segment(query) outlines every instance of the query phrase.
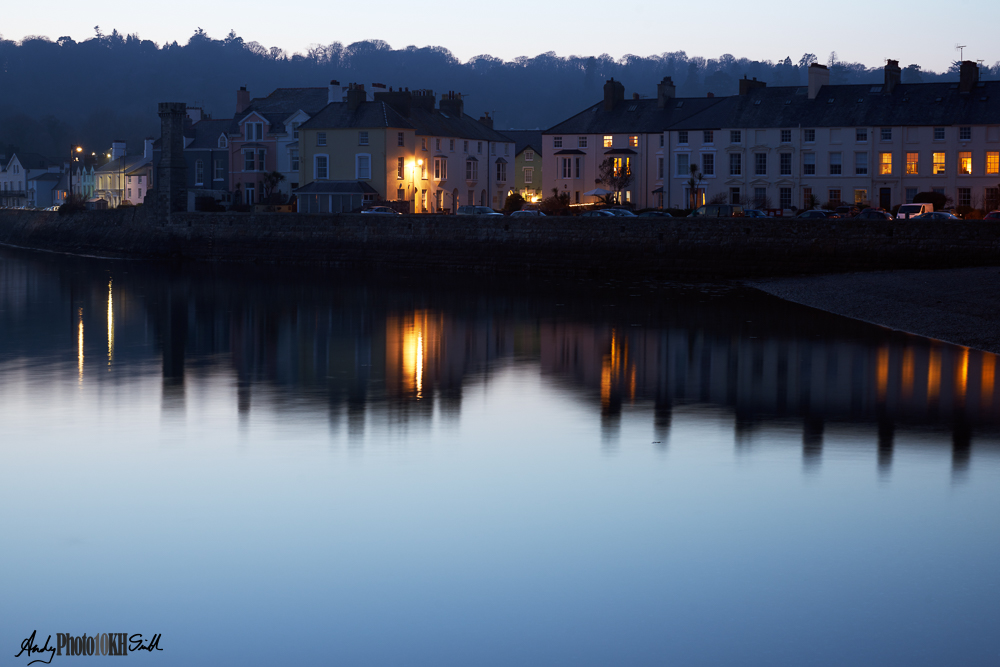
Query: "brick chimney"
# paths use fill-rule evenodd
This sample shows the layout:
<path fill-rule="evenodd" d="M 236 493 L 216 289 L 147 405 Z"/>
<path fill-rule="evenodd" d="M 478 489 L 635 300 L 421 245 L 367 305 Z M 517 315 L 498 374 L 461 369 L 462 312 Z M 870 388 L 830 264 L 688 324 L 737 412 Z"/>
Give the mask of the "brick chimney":
<path fill-rule="evenodd" d="M 616 102 L 625 100 L 625 94 L 624 85 L 620 82 L 616 82 L 612 77 L 604 85 L 604 111 L 613 111 Z"/>
<path fill-rule="evenodd" d="M 350 83 L 348 88 L 346 100 L 350 111 L 354 111 L 358 109 L 362 103 L 366 101 L 367 97 L 365 89 L 363 84 Z"/>
<path fill-rule="evenodd" d="M 973 61 L 962 61 L 960 64 L 960 76 L 959 89 L 960 93 L 970 93 L 979 81 L 979 69 L 977 63 Z"/>
<path fill-rule="evenodd" d="M 661 82 L 657 86 L 657 104 L 658 108 L 662 109 L 666 107 L 669 100 L 674 98 L 676 94 L 676 88 L 672 81 L 672 78 L 668 76 L 663 78 Z"/>
<path fill-rule="evenodd" d="M 493 118 L 490 117 L 489 112 L 485 112 L 484 116 L 480 117 L 479 122 L 493 130 Z"/>
<path fill-rule="evenodd" d="M 820 89 L 829 84 L 830 73 L 827 67 L 817 63 L 813 63 L 809 66 L 808 73 L 808 99 L 815 99 Z"/>
<path fill-rule="evenodd" d="M 395 91 L 390 88 L 389 91 L 375 91 L 373 95 L 375 102 L 383 102 L 387 104 L 404 117 L 409 117 L 411 113 L 411 92 L 401 88 Z"/>
<path fill-rule="evenodd" d="M 336 80 L 330 80 L 328 87 L 328 98 L 327 103 L 341 102 L 343 98 L 340 82 Z"/>
<path fill-rule="evenodd" d="M 237 91 L 236 110 L 237 114 L 241 113 L 250 106 L 250 95 L 245 85 L 243 86 Z"/>
<path fill-rule="evenodd" d="M 447 93 L 442 95 L 439 105 L 439 110 L 456 118 L 461 118 L 464 110 L 464 103 L 461 93 L 457 93 L 452 90 Z"/>
<path fill-rule="evenodd" d="M 744 96 L 748 94 L 750 90 L 766 87 L 766 83 L 758 80 L 754 77 L 752 80 L 745 77 L 739 81 L 739 95 Z"/>
<path fill-rule="evenodd" d="M 901 83 L 901 76 L 902 72 L 897 60 L 893 60 L 889 59 L 884 68 L 884 93 L 892 93 L 895 87 Z"/>

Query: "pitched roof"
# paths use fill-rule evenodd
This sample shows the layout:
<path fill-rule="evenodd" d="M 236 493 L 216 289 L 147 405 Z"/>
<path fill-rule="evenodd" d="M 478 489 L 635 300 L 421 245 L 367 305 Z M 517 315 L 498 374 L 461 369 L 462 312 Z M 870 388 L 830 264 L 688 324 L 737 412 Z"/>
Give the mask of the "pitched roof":
<path fill-rule="evenodd" d="M 138 154 L 137 156 L 125 156 L 124 159 L 118 158 L 113 159 L 104 165 L 95 170 L 95 174 L 106 173 L 120 173 L 124 170 L 126 174 L 133 172 L 151 162 L 151 159 Z"/>
<path fill-rule="evenodd" d="M 605 110 L 603 100 L 568 119 L 544 131 L 543 134 L 581 134 L 630 133 L 661 133 L 675 123 L 711 108 L 726 98 L 705 98 L 669 98 L 664 108 L 659 108 L 657 99 L 645 99 L 617 100 L 612 110 Z"/>
<path fill-rule="evenodd" d="M 542 155 L 542 130 L 504 130 L 503 134 L 513 140 L 515 144 L 515 155 L 517 155 L 527 148 L 532 148 L 537 155 Z"/>
<path fill-rule="evenodd" d="M 453 115 L 452 113 L 414 107 L 408 118 L 415 128 L 418 135 L 425 135 L 509 143 L 512 139 L 480 122 L 472 117 L 464 113 L 460 116 Z"/>
<path fill-rule="evenodd" d="M 813 100 L 808 99 L 806 87 L 756 88 L 745 95 L 727 99 L 731 122 L 726 127 L 769 128 L 780 127 L 838 127 L 983 125 L 1000 123 L 1000 80 L 978 83 L 970 93 L 961 93 L 957 83 L 898 84 L 890 94 L 883 85 L 874 84 L 822 86 Z"/>
<path fill-rule="evenodd" d="M 253 111 L 257 111 L 263 114 L 274 114 L 286 117 L 300 109 L 313 116 L 328 104 L 328 87 L 310 87 L 308 88 L 278 88 L 265 97 L 252 99 L 248 108 L 240 114 L 236 114 L 241 118 Z"/>
<path fill-rule="evenodd" d="M 26 169 L 47 169 L 50 161 L 40 154 L 24 152 L 24 153 L 19 152 L 12 154 L 11 161 L 16 157 L 21 166 Z"/>
<path fill-rule="evenodd" d="M 386 127 L 410 129 L 415 127 L 385 102 L 364 102 L 352 111 L 346 102 L 335 102 L 329 104 L 300 126 L 300 129 L 336 129 L 359 128 L 381 128 Z"/>
<path fill-rule="evenodd" d="M 184 136 L 193 140 L 184 150 L 197 150 L 218 149 L 218 139 L 224 133 L 231 133 L 238 132 L 237 122 L 233 119 L 212 119 L 208 120 L 204 119 L 185 128 Z"/>
<path fill-rule="evenodd" d="M 58 182 L 61 178 L 61 174 L 57 173 L 50 172 L 46 172 L 30 178 L 29 181 L 50 181 L 54 183 Z"/>

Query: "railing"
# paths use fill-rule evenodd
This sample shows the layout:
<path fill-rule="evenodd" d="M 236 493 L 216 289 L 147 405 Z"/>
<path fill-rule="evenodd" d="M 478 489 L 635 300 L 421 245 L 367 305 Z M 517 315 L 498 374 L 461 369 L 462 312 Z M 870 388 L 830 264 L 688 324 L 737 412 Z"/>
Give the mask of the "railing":
<path fill-rule="evenodd" d="M 22 198 L 27 196 L 26 191 L 22 190 L 0 190 L 0 199 L 9 198 Z"/>

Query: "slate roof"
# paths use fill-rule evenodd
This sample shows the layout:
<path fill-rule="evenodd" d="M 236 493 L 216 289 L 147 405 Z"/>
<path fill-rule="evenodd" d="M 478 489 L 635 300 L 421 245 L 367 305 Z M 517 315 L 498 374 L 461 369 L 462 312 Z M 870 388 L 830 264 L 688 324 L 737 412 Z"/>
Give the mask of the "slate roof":
<path fill-rule="evenodd" d="M 385 102 L 363 102 L 354 111 L 350 110 L 346 102 L 335 102 L 327 105 L 321 110 L 300 126 L 300 129 L 321 129 L 374 128 L 389 127 L 396 128 L 413 129 L 414 125 L 409 122 Z"/>
<path fill-rule="evenodd" d="M 57 173 L 48 172 L 40 174 L 29 179 L 29 181 L 50 181 L 54 183 L 58 182 L 61 178 L 61 174 Z"/>
<path fill-rule="evenodd" d="M 300 110 L 312 117 L 327 105 L 329 92 L 326 87 L 320 88 L 312 87 L 310 88 L 280 88 L 276 89 L 266 97 L 252 99 L 249 106 L 242 112 L 235 115 L 237 120 L 244 118 L 251 113 L 256 112 L 268 120 L 269 127 L 269 133 L 280 133 L 285 131 L 284 122 L 288 116 Z"/>
<path fill-rule="evenodd" d="M 882 84 L 828 85 L 820 88 L 815 99 L 809 100 L 806 87 L 756 88 L 746 95 L 726 98 L 725 109 L 729 118 L 728 124 L 717 127 L 751 128 L 919 126 L 981 125 L 1000 123 L 1000 80 L 978 83 L 970 93 L 960 93 L 957 83 L 897 84 L 890 94 Z"/>
<path fill-rule="evenodd" d="M 412 108 L 409 118 L 418 135 L 427 135 L 441 137 L 452 137 L 466 139 L 508 143 L 512 142 L 511 138 L 487 126 L 470 116 L 464 113 L 459 117 L 447 112 L 417 108 Z"/>
<path fill-rule="evenodd" d="M 527 148 L 533 149 L 536 154 L 542 155 L 542 130 L 504 130 L 503 134 L 513 140 L 515 144 L 515 155 L 517 155 Z"/>
<path fill-rule="evenodd" d="M 571 134 L 657 133 L 662 132 L 679 122 L 721 103 L 725 98 L 709 98 L 670 98 L 664 108 L 659 108 L 657 99 L 632 99 L 618 100 L 611 111 L 605 111 L 603 100 L 570 118 L 544 131 L 543 134 Z"/>
<path fill-rule="evenodd" d="M 127 174 L 145 166 L 147 164 L 151 162 L 151 158 L 146 158 L 140 154 L 136 156 L 125 156 L 124 161 L 124 172 Z M 95 170 L 95 174 L 108 173 L 114 174 L 122 172 L 123 168 L 121 158 L 115 158 Z"/>
<path fill-rule="evenodd" d="M 11 158 L 11 162 L 16 157 L 23 169 L 47 169 L 50 161 L 38 153 L 26 153 L 14 153 Z"/>
<path fill-rule="evenodd" d="M 184 150 L 226 150 L 218 148 L 218 140 L 220 135 L 238 132 L 237 120 L 231 119 L 210 119 L 197 122 L 186 128 L 184 132 L 184 136 L 193 140 Z"/>

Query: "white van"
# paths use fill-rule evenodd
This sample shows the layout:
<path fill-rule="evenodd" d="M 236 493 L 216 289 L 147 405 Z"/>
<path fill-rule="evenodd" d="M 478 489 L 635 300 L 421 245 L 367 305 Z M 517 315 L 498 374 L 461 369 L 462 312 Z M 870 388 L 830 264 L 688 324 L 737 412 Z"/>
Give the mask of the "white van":
<path fill-rule="evenodd" d="M 926 213 L 933 212 L 934 208 L 932 203 L 911 203 L 909 204 L 904 204 L 900 206 L 896 215 L 896 219 L 908 219 Z"/>

